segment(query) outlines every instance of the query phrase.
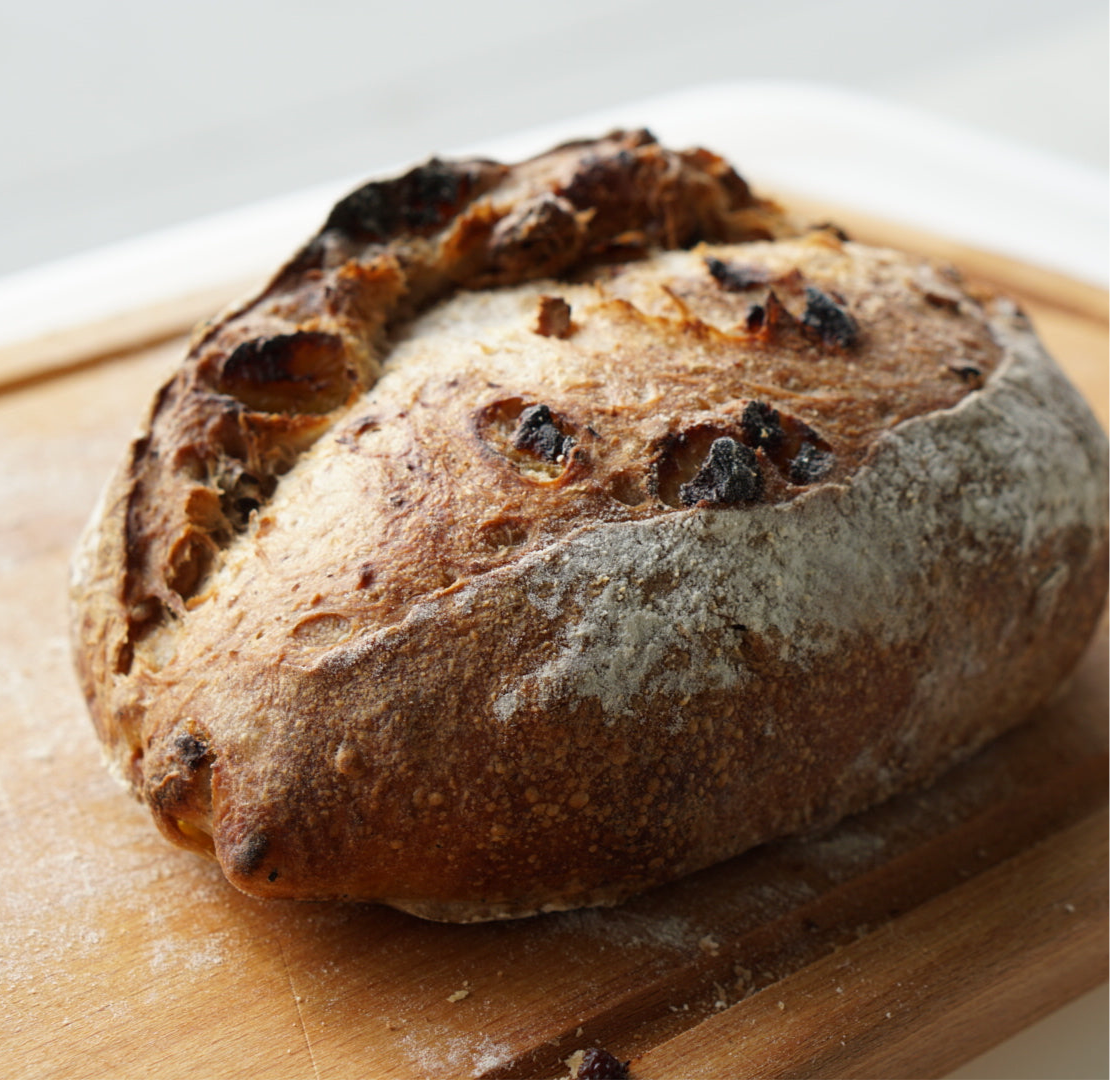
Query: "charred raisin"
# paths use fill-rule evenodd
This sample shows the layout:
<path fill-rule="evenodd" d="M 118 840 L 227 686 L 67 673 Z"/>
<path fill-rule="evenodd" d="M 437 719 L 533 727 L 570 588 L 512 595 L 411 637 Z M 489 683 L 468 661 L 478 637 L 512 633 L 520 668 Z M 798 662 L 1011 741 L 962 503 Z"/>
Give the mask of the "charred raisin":
<path fill-rule="evenodd" d="M 849 348 L 856 343 L 858 332 L 858 326 L 855 320 L 847 311 L 821 290 L 808 285 L 805 290 L 806 298 L 806 306 L 802 319 L 803 325 L 818 335 L 822 341 L 843 348 Z"/>
<path fill-rule="evenodd" d="M 525 409 L 521 414 L 518 427 L 513 437 L 512 444 L 515 449 L 531 452 L 545 462 L 554 463 L 567 454 L 574 445 L 574 438 L 564 435 L 555 425 L 549 409 L 546 405 L 540 404 Z"/>
<path fill-rule="evenodd" d="M 767 271 L 762 268 L 727 263 L 715 257 L 706 257 L 705 264 L 711 275 L 726 291 L 741 292 L 765 284 L 770 280 Z"/>
<path fill-rule="evenodd" d="M 828 473 L 835 465 L 835 456 L 829 451 L 822 450 L 815 445 L 807 442 L 803 444 L 790 463 L 790 479 L 793 484 L 801 486 L 813 483 Z"/>
<path fill-rule="evenodd" d="M 765 449 L 769 454 L 774 454 L 784 443 L 786 435 L 781 425 L 779 412 L 762 401 L 753 400 L 745 407 L 741 421 L 744 437 L 749 446 Z"/>
<path fill-rule="evenodd" d="M 713 442 L 701 467 L 692 480 L 680 487 L 678 496 L 684 505 L 692 506 L 700 502 L 730 504 L 753 502 L 759 499 L 763 491 L 763 479 L 754 450 L 728 437 L 721 437 Z"/>
<path fill-rule="evenodd" d="M 610 1078 L 614 1081 L 624 1081 L 630 1077 L 628 1070 L 629 1063 L 620 1061 L 608 1051 L 600 1048 L 588 1048 L 584 1052 L 575 1076 L 580 1079 L 599 1079 L 603 1081 Z"/>

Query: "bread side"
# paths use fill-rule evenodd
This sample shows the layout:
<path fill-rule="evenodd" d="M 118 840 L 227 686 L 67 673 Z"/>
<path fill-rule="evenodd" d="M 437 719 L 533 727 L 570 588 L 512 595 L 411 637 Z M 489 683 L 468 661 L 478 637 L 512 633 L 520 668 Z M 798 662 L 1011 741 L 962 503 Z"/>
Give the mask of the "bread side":
<path fill-rule="evenodd" d="M 234 884 L 257 895 L 378 899 L 434 919 L 481 919 L 613 901 L 783 834 L 833 820 L 928 778 L 1023 716 L 1066 675 L 1082 648 L 1105 595 L 1105 439 L 1089 412 L 1008 303 L 969 295 L 944 270 L 819 231 L 800 237 L 577 262 L 559 278 L 462 292 L 374 340 L 374 377 L 327 412 L 261 497 L 195 580 L 144 624 L 125 597 L 152 572 L 136 573 L 135 536 L 164 544 L 165 502 L 204 500 L 179 480 L 198 446 L 188 415 L 159 406 L 89 535 L 77 566 L 77 645 L 98 724 L 121 768 L 173 841 L 213 852 Z M 143 466 L 154 442 L 180 460 L 170 484 Z M 198 368 L 230 354 L 215 332 L 193 351 Z M 227 325 L 245 335 L 252 308 Z"/>

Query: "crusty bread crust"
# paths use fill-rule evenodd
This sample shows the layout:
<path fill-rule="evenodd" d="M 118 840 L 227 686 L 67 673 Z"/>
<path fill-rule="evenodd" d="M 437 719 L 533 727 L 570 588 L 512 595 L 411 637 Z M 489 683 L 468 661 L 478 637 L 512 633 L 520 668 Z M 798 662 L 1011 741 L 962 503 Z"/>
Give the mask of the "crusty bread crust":
<path fill-rule="evenodd" d="M 74 651 L 93 715 L 111 759 L 173 842 L 215 854 L 231 882 L 257 896 L 375 899 L 433 919 L 474 920 L 610 902 L 789 832 L 822 825 L 930 778 L 1025 716 L 1074 666 L 1100 610 L 1106 587 L 1106 437 L 1009 301 L 966 292 L 952 272 L 900 254 L 853 245 L 831 229 L 800 230 L 708 152 L 668 153 L 644 133 L 620 133 L 509 168 L 488 162 L 440 163 L 356 191 L 261 295 L 201 331 L 97 510 L 74 564 Z"/>

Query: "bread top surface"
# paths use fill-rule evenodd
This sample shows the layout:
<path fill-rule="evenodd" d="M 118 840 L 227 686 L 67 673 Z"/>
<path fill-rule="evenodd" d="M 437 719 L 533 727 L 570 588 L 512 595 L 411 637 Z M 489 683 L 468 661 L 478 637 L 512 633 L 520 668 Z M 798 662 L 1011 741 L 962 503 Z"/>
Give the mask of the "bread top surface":
<path fill-rule="evenodd" d="M 600 862 L 637 849 L 637 825 L 612 825 L 630 788 L 657 783 L 638 772 L 624 719 L 668 762 L 757 669 L 783 688 L 803 678 L 832 701 L 843 642 L 855 686 L 868 648 L 913 654 L 942 631 L 977 639 L 983 650 L 949 662 L 985 666 L 1013 610 L 993 603 L 952 561 L 976 568 L 1031 604 L 1076 536 L 1087 536 L 1052 604 L 1065 605 L 1106 535 L 1097 473 L 1106 451 L 1098 428 L 1006 303 L 966 293 L 955 274 L 917 259 L 849 243 L 831 229 L 800 230 L 704 151 L 676 156 L 636 133 L 561 149 L 512 170 L 487 162 L 432 166 L 354 194 L 261 295 L 201 331 L 109 491 L 76 561 L 77 660 L 101 735 L 122 772 L 177 842 L 215 849 L 236 883 L 283 895 L 384 897 L 390 887 L 364 867 L 342 882 L 329 874 L 339 858 L 409 860 L 394 878 L 399 903 L 480 911 L 488 895 L 496 913 L 602 899 L 721 856 L 713 844 L 650 835 L 619 887 L 548 877 L 514 902 L 496 868 L 544 855 L 556 869 L 566 852 L 543 834 L 507 826 L 493 762 L 513 762 L 523 811 L 551 808 L 549 827 L 572 813 L 626 839 L 601 846 Z M 480 871 L 466 898 L 428 872 L 436 832 L 487 791 L 490 822 L 459 827 Z M 908 747 L 924 718 L 960 708 L 948 692 L 927 694 L 894 662 L 873 696 L 916 702 L 905 730 L 874 737 Z M 601 756 L 591 786 L 560 764 L 559 746 Z M 1082 474 L 1073 494 L 1051 489 L 1060 468 Z M 692 834 L 712 833 L 713 817 L 682 819 Z M 266 851 L 281 881 L 256 880 Z M 664 783 L 692 787 L 676 765 Z M 468 772 L 479 778 L 443 805 Z M 843 777 L 859 750 L 843 745 Z M 969 743 L 962 728 L 940 742 Z"/>
<path fill-rule="evenodd" d="M 182 631 L 243 646 L 258 633 L 276 649 L 307 656 L 350 637 L 400 621 L 415 603 L 553 544 L 583 526 L 649 519 L 699 506 L 748 507 L 791 500 L 817 483 L 839 483 L 857 469 L 880 434 L 911 416 L 951 407 L 991 373 L 1000 354 L 975 303 L 925 265 L 847 245 L 821 232 L 801 240 L 674 253 L 606 271 L 598 280 L 580 283 L 544 282 L 455 296 L 407 326 L 386 356 L 380 377 L 296 463 L 192 598 L 185 619 L 166 624 L 170 641 L 148 638 L 148 658 L 180 651 Z M 858 327 L 850 347 L 830 346 L 802 329 L 807 290 L 834 290 Z M 787 281 L 777 326 L 747 329 L 748 314 L 778 293 L 768 284 L 730 293 L 706 269 L 716 261 Z M 694 483 L 719 439 L 751 451 L 735 494 Z M 536 327 L 551 297 L 567 306 L 570 323 L 563 335 L 544 335 Z"/>
<path fill-rule="evenodd" d="M 148 422 L 94 518 L 104 527 L 82 547 L 74 577 L 85 584 L 84 622 L 75 629 L 79 674 L 107 742 L 124 738 L 137 750 L 138 732 L 124 707 L 100 707 L 148 640 L 184 619 L 189 603 L 293 465 L 378 380 L 390 338 L 415 315 L 463 287 L 486 288 L 579 270 L 660 247 L 687 246 L 701 238 L 731 240 L 771 237 L 789 229 L 777 207 L 754 196 L 726 162 L 706 151 L 666 152 L 645 132 L 618 132 L 605 139 L 566 145 L 513 168 L 487 161 L 430 162 L 394 179 L 367 184 L 336 205 L 322 229 L 260 293 L 198 330 L 182 368 L 156 395 Z"/>

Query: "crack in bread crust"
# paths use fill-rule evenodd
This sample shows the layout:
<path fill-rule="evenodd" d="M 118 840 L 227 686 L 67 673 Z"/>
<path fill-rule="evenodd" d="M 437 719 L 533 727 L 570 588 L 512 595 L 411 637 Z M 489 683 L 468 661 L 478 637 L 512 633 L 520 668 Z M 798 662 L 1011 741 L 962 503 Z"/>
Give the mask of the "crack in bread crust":
<path fill-rule="evenodd" d="M 430 163 L 394 180 L 369 183 L 338 204 L 321 230 L 255 299 L 201 332 L 177 376 L 162 390 L 152 412 L 148 433 L 133 447 L 125 531 L 124 621 L 108 668 L 126 675 L 138 641 L 167 619 L 178 618 L 252 511 L 265 504 L 297 458 L 378 378 L 385 336 L 391 327 L 456 289 L 517 282 L 610 259 L 634 246 L 676 246 L 702 238 L 737 240 L 770 235 L 783 224 L 774 206 L 756 199 L 720 159 L 700 151 L 680 156 L 663 150 L 645 133 L 619 133 L 591 145 L 556 151 L 512 170 L 490 162 Z M 151 492 L 158 492 L 158 510 L 150 510 Z M 592 196 L 608 204 L 583 204 Z"/>
<path fill-rule="evenodd" d="M 566 145 L 521 165 L 437 161 L 353 192 L 260 294 L 200 330 L 95 515 L 74 563 L 74 642 L 79 671 L 99 733 L 116 766 L 174 842 L 214 854 L 237 886 L 263 896 L 374 898 L 436 919 L 490 918 L 617 899 L 789 831 L 846 814 L 929 777 L 1015 721 L 1053 688 L 1077 658 L 1105 595 L 1105 436 L 1008 302 L 967 290 L 951 270 L 796 225 L 708 151 L 668 152 L 642 131 Z"/>

